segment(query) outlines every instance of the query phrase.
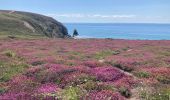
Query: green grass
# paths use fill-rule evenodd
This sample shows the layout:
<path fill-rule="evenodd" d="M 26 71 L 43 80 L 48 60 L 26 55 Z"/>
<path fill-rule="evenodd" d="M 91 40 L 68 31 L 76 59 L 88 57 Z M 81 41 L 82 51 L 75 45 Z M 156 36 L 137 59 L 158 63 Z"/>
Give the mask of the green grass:
<path fill-rule="evenodd" d="M 170 88 L 165 87 L 167 88 L 163 87 L 159 87 L 159 89 L 157 90 L 151 91 L 153 92 L 149 92 L 146 90 L 144 90 L 140 92 L 140 96 L 142 100 L 169 100 L 170 98 Z"/>
<path fill-rule="evenodd" d="M 11 14 L 5 13 L 1 13 L 0 16 L 0 39 L 4 38 L 8 38 L 8 36 L 15 36 L 17 38 L 27 39 L 27 38 L 29 39 L 41 37 L 45 37 L 45 34 L 43 34 L 43 30 L 39 27 L 37 25 L 38 21 L 37 23 L 35 19 L 34 21 L 34 17 L 35 17 L 37 16 L 32 16 L 28 14 L 29 15 L 21 14 L 16 14 L 18 13 Z M 37 32 L 33 32 L 31 29 L 27 28 L 24 24 L 24 20 L 26 22 L 32 22 L 28 24 L 30 24 L 34 23 L 36 25 L 30 25 L 33 26 L 36 31 Z"/>
<path fill-rule="evenodd" d="M 27 28 L 23 25 L 23 22 L 18 18 L 14 18 L 16 19 L 9 17 L 0 17 L 0 28 L 1 34 L 4 33 L 10 35 L 24 34 L 28 34 L 33 32 Z"/>
<path fill-rule="evenodd" d="M 76 59 L 83 60 L 85 58 L 84 54 L 83 54 L 79 52 L 73 51 L 69 51 L 71 52 L 68 52 L 69 57 L 67 57 L 71 60 Z"/>
<path fill-rule="evenodd" d="M 14 34 L 9 32 L 2 32 L 1 30 L 0 35 L 0 39 L 9 39 L 10 37 L 14 37 L 14 39 L 40 39 L 49 38 L 45 36 L 40 34 L 26 34 L 18 33 Z"/>
<path fill-rule="evenodd" d="M 9 58 L 8 61 L 0 61 L 0 82 L 5 82 L 9 81 L 12 77 L 18 74 L 23 72 L 28 66 L 28 65 L 24 63 L 24 59 L 18 56 L 17 56 L 16 52 L 15 52 L 11 50 L 7 50 L 3 52 L 3 55 L 8 57 Z"/>
<path fill-rule="evenodd" d="M 97 52 L 94 56 L 96 59 L 101 60 L 99 59 L 104 59 L 105 57 L 115 55 L 120 54 L 120 51 L 115 50 L 117 51 L 111 50 L 102 50 L 104 51 Z"/>
<path fill-rule="evenodd" d="M 134 75 L 140 78 L 149 78 L 150 76 L 151 75 L 147 72 L 142 71 L 140 72 L 133 73 L 136 74 Z"/>
<path fill-rule="evenodd" d="M 159 54 L 159 55 L 168 56 L 169 58 L 170 54 L 170 50 L 166 50 L 168 51 L 161 51 Z"/>
<path fill-rule="evenodd" d="M 20 73 L 24 72 L 24 71 L 28 66 L 28 65 L 23 63 L 21 64 L 3 64 L 3 66 L 1 66 L 1 69 L 0 73 L 1 71 L 0 82 L 5 82 L 9 81 L 12 77 Z"/>
<path fill-rule="evenodd" d="M 5 88 L 1 88 L 0 86 L 0 94 L 2 94 L 7 91 L 6 90 Z"/>
<path fill-rule="evenodd" d="M 82 89 L 81 89 L 78 87 L 69 87 L 67 88 L 62 90 L 62 91 L 58 93 L 58 97 L 62 99 L 63 100 L 80 100 L 81 98 L 81 96 L 82 98 L 84 94 L 85 96 L 85 94 Z"/>

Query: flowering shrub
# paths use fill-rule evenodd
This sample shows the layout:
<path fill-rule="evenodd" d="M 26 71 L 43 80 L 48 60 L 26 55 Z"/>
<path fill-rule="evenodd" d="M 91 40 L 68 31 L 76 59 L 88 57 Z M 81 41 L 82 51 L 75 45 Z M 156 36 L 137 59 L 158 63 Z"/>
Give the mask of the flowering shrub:
<path fill-rule="evenodd" d="M 88 94 L 85 98 L 88 100 L 125 100 L 124 96 L 123 98 L 119 93 L 113 93 L 112 91 L 105 90 L 98 92 L 99 91 L 94 91 Z"/>
<path fill-rule="evenodd" d="M 28 77 L 35 77 L 35 74 L 41 71 L 43 69 L 40 67 L 32 67 L 30 68 L 26 71 L 24 75 Z"/>
<path fill-rule="evenodd" d="M 24 92 L 30 94 L 35 93 L 33 92 L 40 84 L 39 83 L 32 81 L 26 81 L 24 82 L 23 82 L 19 84 L 12 84 L 12 82 L 9 86 L 9 88 L 8 92 Z"/>
<path fill-rule="evenodd" d="M 140 70 L 145 70 L 147 72 L 151 73 L 150 76 L 155 79 L 159 81 L 161 83 L 165 84 L 169 84 L 170 83 L 170 79 L 169 75 L 170 71 L 169 68 L 160 67 L 156 68 L 158 67 L 147 67 Z"/>
<path fill-rule="evenodd" d="M 60 89 L 56 84 L 50 83 L 45 83 L 47 84 L 42 84 L 42 85 L 38 87 L 35 93 L 39 94 L 44 93 L 54 93 L 60 90 Z"/>
<path fill-rule="evenodd" d="M 91 68 L 100 67 L 104 66 L 104 64 L 96 61 L 87 61 L 83 63 L 84 65 Z"/>
<path fill-rule="evenodd" d="M 168 41 L 158 41 L 122 40 L 102 39 L 64 40 L 60 39 L 54 40 L 47 39 L 27 40 L 18 40 L 20 39 L 11 41 L 7 40 L 0 40 L 0 99 L 26 100 L 37 99 L 47 100 L 64 99 L 73 99 L 102 100 L 123 100 L 127 98 L 131 99 L 130 97 L 132 88 L 138 92 L 135 88 L 139 86 L 146 85 L 152 86 L 152 88 L 163 88 L 161 87 L 156 87 L 155 84 L 161 84 L 169 86 L 170 80 L 169 74 L 170 72 L 169 66 L 170 62 L 169 56 L 170 42 Z M 162 95 L 166 94 L 161 92 L 161 96 Z M 7 52 L 3 51 L 10 50 Z"/>
<path fill-rule="evenodd" d="M 112 65 L 114 66 L 128 72 L 130 72 L 134 70 L 134 65 L 139 64 L 133 60 L 127 59 L 123 59 L 118 61 L 117 61 Z"/>
<path fill-rule="evenodd" d="M 30 100 L 34 99 L 34 97 L 27 93 L 23 92 L 9 92 L 11 93 L 6 93 L 2 95 L 0 95 L 1 100 Z"/>
<path fill-rule="evenodd" d="M 10 82 L 10 84 L 21 84 L 27 81 L 33 81 L 33 78 L 28 77 L 24 75 L 17 75 L 19 76 L 15 76 Z"/>
<path fill-rule="evenodd" d="M 98 80 L 106 82 L 109 81 L 115 81 L 123 77 L 124 75 L 124 73 L 123 73 L 117 69 L 116 68 L 108 67 L 97 67 L 99 68 L 95 68 L 91 69 L 92 76 L 93 75 L 95 75 L 96 76 Z"/>
<path fill-rule="evenodd" d="M 129 76 L 124 76 L 124 77 L 118 80 L 113 83 L 117 88 L 119 88 L 123 86 L 128 88 L 132 88 L 138 86 L 138 83 L 139 85 L 140 81 L 136 79 L 133 78 L 135 77 Z"/>

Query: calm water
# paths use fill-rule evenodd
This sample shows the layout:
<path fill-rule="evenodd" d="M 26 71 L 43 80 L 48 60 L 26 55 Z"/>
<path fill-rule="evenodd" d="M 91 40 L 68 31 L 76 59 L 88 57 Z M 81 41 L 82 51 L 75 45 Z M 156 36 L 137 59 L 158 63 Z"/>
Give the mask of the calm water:
<path fill-rule="evenodd" d="M 72 34 L 74 29 L 77 29 L 79 33 L 79 37 L 82 38 L 106 38 L 123 39 L 137 39 L 146 40 L 144 39 L 151 40 L 161 40 L 163 39 L 170 40 L 170 24 L 86 24 L 79 23 L 74 24 L 68 23 L 64 25 L 68 28 L 69 33 Z"/>

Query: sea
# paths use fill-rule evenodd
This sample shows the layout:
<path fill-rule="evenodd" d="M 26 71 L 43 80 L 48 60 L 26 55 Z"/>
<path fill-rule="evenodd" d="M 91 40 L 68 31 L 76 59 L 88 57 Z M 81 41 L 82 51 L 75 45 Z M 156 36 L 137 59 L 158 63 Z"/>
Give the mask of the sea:
<path fill-rule="evenodd" d="M 64 25 L 67 27 L 69 34 L 72 34 L 74 29 L 75 29 L 78 31 L 79 35 L 77 38 L 104 38 L 121 39 L 138 40 L 170 40 L 170 24 L 154 24 L 136 23 L 65 23 Z"/>

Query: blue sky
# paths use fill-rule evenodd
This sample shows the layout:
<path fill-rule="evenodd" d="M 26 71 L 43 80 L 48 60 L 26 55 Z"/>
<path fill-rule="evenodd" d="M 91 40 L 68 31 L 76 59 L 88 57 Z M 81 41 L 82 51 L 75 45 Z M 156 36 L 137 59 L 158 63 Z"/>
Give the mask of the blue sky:
<path fill-rule="evenodd" d="M 50 0 L 0 0 L 0 9 L 17 10 L 22 11 L 26 11 L 38 13 L 50 16 L 62 22 L 75 22 L 96 23 L 170 23 L 170 0 Z"/>

